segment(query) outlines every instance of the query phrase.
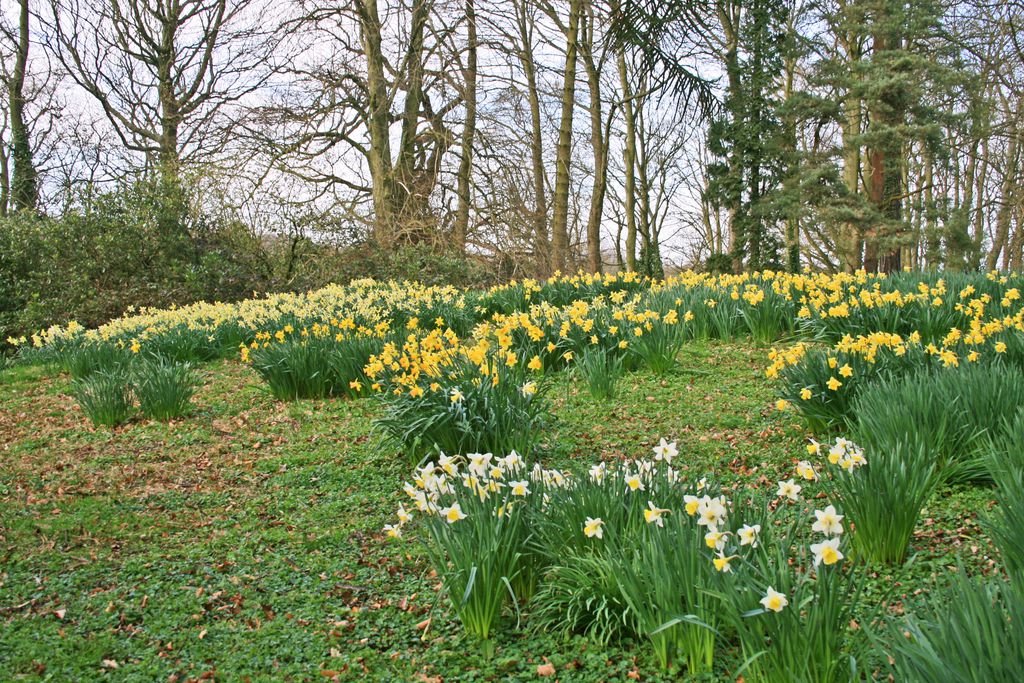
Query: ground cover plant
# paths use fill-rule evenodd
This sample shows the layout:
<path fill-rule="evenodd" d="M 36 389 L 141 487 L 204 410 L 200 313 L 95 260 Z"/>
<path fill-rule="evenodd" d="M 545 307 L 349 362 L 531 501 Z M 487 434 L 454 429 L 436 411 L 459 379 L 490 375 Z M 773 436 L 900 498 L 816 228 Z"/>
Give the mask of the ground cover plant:
<path fill-rule="evenodd" d="M 6 554 L 0 581 L 0 657 L 20 679 L 509 680 L 553 676 L 561 680 L 675 679 L 839 681 L 888 676 L 922 681 L 943 662 L 951 638 L 979 657 L 1012 650 L 1019 597 L 1019 416 L 1014 372 L 1024 358 L 1017 277 L 904 273 L 889 276 L 762 273 L 718 276 L 686 272 L 656 283 L 630 274 L 516 282 L 483 292 L 370 280 L 303 294 L 130 314 L 96 330 L 52 328 L 27 341 L 1 376 L 0 530 Z M 118 377 L 125 415 L 94 428 L 82 386 Z M 971 631 L 971 609 L 997 605 L 985 631 Z M 935 599 L 959 595 L 960 611 L 937 612 Z"/>

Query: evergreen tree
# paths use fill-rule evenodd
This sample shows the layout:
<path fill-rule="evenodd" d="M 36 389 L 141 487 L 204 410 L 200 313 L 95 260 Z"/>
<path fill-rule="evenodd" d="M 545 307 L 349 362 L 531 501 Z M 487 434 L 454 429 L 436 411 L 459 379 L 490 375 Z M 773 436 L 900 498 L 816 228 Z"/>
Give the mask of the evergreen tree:
<path fill-rule="evenodd" d="M 718 160 L 709 167 L 709 191 L 713 204 L 729 213 L 735 242 L 731 245 L 733 262 L 753 270 L 779 267 L 781 242 L 778 231 L 779 215 L 776 204 L 768 199 L 786 176 L 790 157 L 786 128 L 779 116 L 781 104 L 779 77 L 782 73 L 786 34 L 787 7 L 781 0 L 739 0 L 741 16 L 736 57 L 725 61 L 730 83 L 734 84 L 725 95 L 722 114 L 709 127 L 708 148 Z"/>

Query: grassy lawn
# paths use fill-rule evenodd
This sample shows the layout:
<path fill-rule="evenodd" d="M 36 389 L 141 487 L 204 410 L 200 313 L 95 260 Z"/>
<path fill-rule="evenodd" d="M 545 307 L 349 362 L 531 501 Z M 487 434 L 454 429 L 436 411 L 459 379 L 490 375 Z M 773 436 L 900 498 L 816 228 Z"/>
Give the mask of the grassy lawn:
<path fill-rule="evenodd" d="M 0 375 L 0 680 L 238 681 L 301 680 L 525 680 L 554 667 L 553 679 L 587 681 L 668 678 L 656 670 L 644 644 L 622 643 L 607 647 L 532 630 L 526 613 L 521 630 L 503 629 L 495 656 L 487 660 L 467 644 L 444 602 L 436 600 L 436 581 L 414 542 L 385 541 L 380 528 L 391 520 L 412 466 L 381 444 L 370 428 L 378 407 L 374 400 L 278 403 L 251 370 L 232 361 L 204 366 L 205 384 L 192 417 L 169 424 L 135 421 L 114 430 L 92 428 L 67 393 L 69 379 L 39 367 L 15 368 Z M 676 439 L 684 465 L 694 472 L 713 471 L 731 485 L 770 486 L 792 475 L 793 464 L 803 457 L 806 435 L 792 414 L 775 411 L 772 385 L 764 379 L 765 349 L 716 343 L 684 347 L 678 372 L 664 379 L 644 372 L 624 376 L 616 399 L 596 403 L 566 372 L 557 375 L 551 395 L 557 420 L 545 439 L 546 465 L 643 456 L 663 436 Z M 914 543 L 915 560 L 892 574 L 874 576 L 869 587 L 899 612 L 904 601 L 935 586 L 959 560 L 981 569 L 992 566 L 990 546 L 976 523 L 977 513 L 989 505 L 990 492 L 982 487 L 943 490 L 923 514 Z"/>

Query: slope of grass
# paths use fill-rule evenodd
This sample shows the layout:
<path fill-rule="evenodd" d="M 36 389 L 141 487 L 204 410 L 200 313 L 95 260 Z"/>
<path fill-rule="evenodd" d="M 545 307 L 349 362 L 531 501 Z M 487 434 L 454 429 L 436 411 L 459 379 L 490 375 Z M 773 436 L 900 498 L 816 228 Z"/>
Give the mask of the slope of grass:
<path fill-rule="evenodd" d="M 165 423 L 136 420 L 113 430 L 91 428 L 68 394 L 69 379 L 38 367 L 8 369 L 0 378 L 0 673 L 2 680 L 233 681 L 382 680 L 454 681 L 535 679 L 550 666 L 561 681 L 661 679 L 644 646 L 627 643 L 602 648 L 581 638 L 566 640 L 530 629 L 505 629 L 490 660 L 467 647 L 453 618 L 435 596 L 435 582 L 414 543 L 385 542 L 380 527 L 391 520 L 408 470 L 401 457 L 382 449 L 370 426 L 378 408 L 374 400 L 276 403 L 252 371 L 233 362 L 219 362 L 203 368 L 205 382 L 190 418 Z M 565 373 L 557 378 L 551 395 L 558 421 L 545 440 L 546 464 L 642 456 L 663 436 L 678 439 L 681 461 L 694 473 L 713 470 L 731 485 L 773 486 L 803 455 L 804 433 L 792 415 L 774 411 L 772 387 L 763 380 L 764 350 L 747 346 L 715 344 L 685 346 L 679 371 L 661 379 L 647 373 L 625 375 L 615 400 L 597 403 Z M 892 605 L 943 580 L 945 569 L 961 557 L 983 568 L 992 565 L 974 516 L 990 500 L 989 490 L 945 490 L 928 510 L 915 540 L 916 562 L 889 575 L 877 576 L 872 591 L 895 587 Z"/>

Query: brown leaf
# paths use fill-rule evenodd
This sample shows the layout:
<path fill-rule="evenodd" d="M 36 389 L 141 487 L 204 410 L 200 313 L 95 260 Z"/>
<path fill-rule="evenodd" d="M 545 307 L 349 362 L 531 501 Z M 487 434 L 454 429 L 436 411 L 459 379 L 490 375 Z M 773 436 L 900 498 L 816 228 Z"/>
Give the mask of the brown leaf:
<path fill-rule="evenodd" d="M 547 657 L 543 657 L 544 663 L 537 666 L 537 675 L 546 677 L 550 676 L 554 676 L 556 672 L 555 668 L 550 662 Z"/>

